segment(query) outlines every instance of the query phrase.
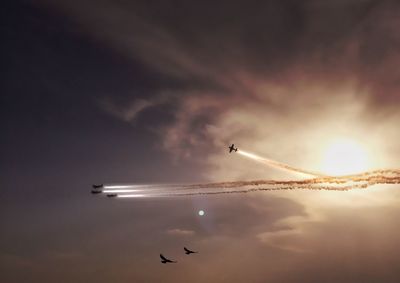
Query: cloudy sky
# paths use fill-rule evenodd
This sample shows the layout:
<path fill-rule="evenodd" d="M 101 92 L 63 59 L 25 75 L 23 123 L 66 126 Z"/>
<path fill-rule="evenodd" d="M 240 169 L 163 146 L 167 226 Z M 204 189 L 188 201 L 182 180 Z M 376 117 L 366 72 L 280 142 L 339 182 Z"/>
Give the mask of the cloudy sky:
<path fill-rule="evenodd" d="M 347 192 L 303 191 L 266 192 L 240 195 L 129 200 L 113 199 L 90 195 L 92 183 L 187 183 L 265 179 L 291 180 L 300 176 L 263 165 L 228 152 L 226 146 L 233 142 L 241 149 L 299 168 L 329 174 L 347 174 L 369 170 L 400 167 L 400 70 L 400 5 L 395 1 L 342 0 L 266 1 L 148 1 L 103 0 L 39 1 L 6 1 L 1 10 L 2 56 L 0 195 L 0 282 L 168 282 L 399 282 L 400 193 L 397 186 L 381 186 Z M 161 265 L 158 256 L 160 252 L 178 261 L 177 265 Z M 191 257 L 183 255 L 183 245 L 201 252 Z M 205 210 L 205 216 L 198 216 L 199 210 Z"/>

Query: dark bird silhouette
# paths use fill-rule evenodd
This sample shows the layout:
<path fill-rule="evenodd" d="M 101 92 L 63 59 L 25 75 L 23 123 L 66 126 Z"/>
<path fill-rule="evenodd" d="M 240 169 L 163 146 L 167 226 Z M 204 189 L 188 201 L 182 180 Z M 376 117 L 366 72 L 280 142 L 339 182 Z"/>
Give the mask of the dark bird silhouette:
<path fill-rule="evenodd" d="M 161 263 L 165 264 L 168 263 L 175 263 L 178 261 L 173 261 L 168 259 L 161 254 L 160 253 Z"/>
<path fill-rule="evenodd" d="M 199 253 L 198 252 L 190 250 L 185 247 L 184 248 L 185 254 L 187 255 L 195 253 Z"/>

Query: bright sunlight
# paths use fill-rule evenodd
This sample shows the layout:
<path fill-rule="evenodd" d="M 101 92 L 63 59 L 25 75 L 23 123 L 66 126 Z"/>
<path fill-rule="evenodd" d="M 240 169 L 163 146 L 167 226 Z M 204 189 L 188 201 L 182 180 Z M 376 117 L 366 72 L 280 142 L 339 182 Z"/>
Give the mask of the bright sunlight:
<path fill-rule="evenodd" d="M 342 175 L 357 173 L 368 170 L 370 166 L 370 162 L 367 150 L 362 145 L 355 141 L 350 139 L 346 139 L 337 139 L 328 144 L 326 148 L 323 152 L 322 162 L 321 165 L 321 169 L 324 173 L 337 176 Z"/>

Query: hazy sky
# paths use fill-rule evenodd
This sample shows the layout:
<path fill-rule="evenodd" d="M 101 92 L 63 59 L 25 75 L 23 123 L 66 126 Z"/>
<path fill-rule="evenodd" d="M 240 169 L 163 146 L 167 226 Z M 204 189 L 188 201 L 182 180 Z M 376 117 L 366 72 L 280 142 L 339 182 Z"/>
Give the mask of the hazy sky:
<path fill-rule="evenodd" d="M 339 0 L 233 1 L 134 1 L 114 0 L 28 1 L 19 0 L 5 2 L 1 10 L 2 58 L 0 161 L 0 282 L 22 282 L 308 282 L 399 282 L 400 192 L 398 186 L 378 186 L 365 190 L 345 192 L 305 191 L 269 192 L 241 195 L 135 200 L 109 199 L 89 194 L 93 183 L 166 183 L 277 179 L 288 180 L 299 177 L 227 153 L 227 145 L 233 142 L 240 148 L 296 167 L 330 174 L 334 170 L 400 168 L 400 70 L 400 6 L 398 1 Z M 332 148 L 344 140 L 363 155 L 355 168 L 351 158 L 339 162 L 331 156 Z M 177 265 L 161 265 L 158 256 L 160 252 L 178 261 Z M 201 252 L 189 257 L 183 254 L 183 245 Z M 197 215 L 202 208 L 204 216 Z"/>

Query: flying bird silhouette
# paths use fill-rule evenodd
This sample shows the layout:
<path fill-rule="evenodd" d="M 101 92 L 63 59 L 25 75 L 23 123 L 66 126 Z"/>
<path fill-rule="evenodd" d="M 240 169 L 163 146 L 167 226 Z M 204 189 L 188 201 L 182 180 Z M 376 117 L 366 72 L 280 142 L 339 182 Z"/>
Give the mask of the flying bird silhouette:
<path fill-rule="evenodd" d="M 165 264 L 168 263 L 175 263 L 178 261 L 173 261 L 169 259 L 168 259 L 161 254 L 160 253 L 161 263 Z"/>
<path fill-rule="evenodd" d="M 199 253 L 197 251 L 193 251 L 188 249 L 185 247 L 184 248 L 185 254 L 187 255 L 195 253 Z"/>

